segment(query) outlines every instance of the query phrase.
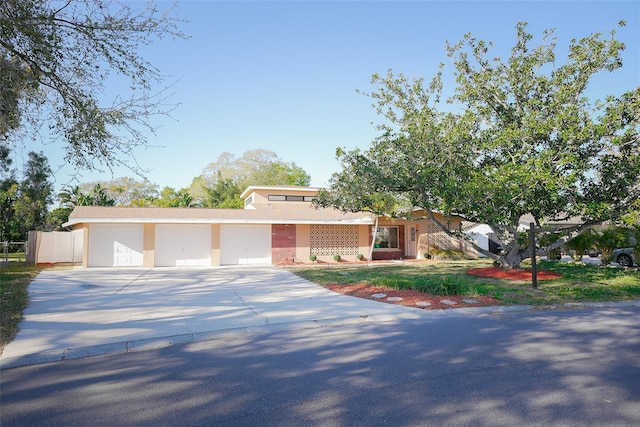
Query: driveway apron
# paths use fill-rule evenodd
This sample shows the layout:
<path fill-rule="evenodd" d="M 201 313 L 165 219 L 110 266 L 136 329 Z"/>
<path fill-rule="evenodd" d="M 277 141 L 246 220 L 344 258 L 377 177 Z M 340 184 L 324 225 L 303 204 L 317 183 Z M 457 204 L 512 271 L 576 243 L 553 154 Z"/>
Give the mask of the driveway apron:
<path fill-rule="evenodd" d="M 223 337 L 227 334 L 254 334 L 274 330 L 315 327 L 333 324 L 415 318 L 422 317 L 425 311 L 346 296 L 324 289 L 280 268 L 268 266 L 244 266 L 198 269 L 160 268 L 44 270 L 29 286 L 30 300 L 14 340 L 6 346 L 0 358 L 2 368 L 103 354 L 129 351 Z"/>

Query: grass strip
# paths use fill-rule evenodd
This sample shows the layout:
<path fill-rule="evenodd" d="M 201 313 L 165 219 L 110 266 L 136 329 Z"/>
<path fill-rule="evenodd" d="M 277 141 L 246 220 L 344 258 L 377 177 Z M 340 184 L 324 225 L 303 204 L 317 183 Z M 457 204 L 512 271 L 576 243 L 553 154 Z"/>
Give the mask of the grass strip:
<path fill-rule="evenodd" d="M 11 266 L 0 267 L 0 353 L 13 338 L 18 330 L 18 325 L 21 319 L 23 310 L 25 309 L 29 301 L 27 288 L 30 283 L 43 268 L 37 267 Z"/>
<path fill-rule="evenodd" d="M 580 263 L 553 261 L 539 261 L 538 269 L 561 273 L 561 278 L 538 282 L 538 289 L 533 289 L 530 282 L 472 276 L 465 273 L 469 269 L 487 267 L 491 265 L 491 260 L 480 259 L 476 260 L 432 261 L 385 264 L 330 266 L 302 266 L 290 267 L 290 271 L 303 278 L 322 286 L 333 284 L 366 284 L 400 290 L 407 289 L 419 291 L 432 295 L 463 295 L 474 296 L 481 295 L 491 297 L 511 305 L 539 305 L 578 302 L 603 302 L 636 299 L 640 298 L 640 271 L 636 269 L 629 269 Z M 530 266 L 527 260 L 521 267 L 526 268 Z"/>

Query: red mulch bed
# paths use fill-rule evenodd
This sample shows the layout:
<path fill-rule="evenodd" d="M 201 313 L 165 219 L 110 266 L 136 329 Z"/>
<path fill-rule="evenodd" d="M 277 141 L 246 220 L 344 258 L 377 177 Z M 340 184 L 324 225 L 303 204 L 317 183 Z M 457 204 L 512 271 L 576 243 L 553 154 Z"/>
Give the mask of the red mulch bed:
<path fill-rule="evenodd" d="M 480 307 L 502 305 L 501 301 L 485 296 L 470 297 L 466 296 L 437 296 L 411 290 L 394 290 L 381 287 L 376 287 L 365 284 L 354 284 L 348 285 L 333 284 L 325 286 L 330 290 L 347 295 L 382 302 L 429 310 L 469 307 Z M 468 275 L 522 281 L 532 281 L 532 274 L 530 269 L 504 271 L 499 268 L 489 267 L 467 270 Z M 561 277 L 561 274 L 540 269 L 537 273 L 537 280 L 547 280 Z M 386 294 L 385 298 L 376 298 L 372 296 L 378 293 Z M 391 297 L 401 297 L 402 301 L 387 301 Z M 422 306 L 415 304 L 419 302 L 429 302 L 430 306 Z M 442 300 L 455 301 L 456 305 L 446 304 Z M 464 302 L 465 299 L 474 300 L 478 303 Z"/>
<path fill-rule="evenodd" d="M 483 277 L 496 278 L 509 280 L 530 281 L 532 280 L 532 274 L 531 269 L 517 270 L 509 270 L 505 271 L 495 267 L 489 267 L 485 268 L 479 268 L 467 270 L 467 273 L 471 275 Z M 544 280 L 555 279 L 561 277 L 561 274 L 544 270 L 537 270 L 537 280 Z"/>
<path fill-rule="evenodd" d="M 483 296 L 472 297 L 466 296 L 441 296 L 431 295 L 416 291 L 410 290 L 396 290 L 380 287 L 376 287 L 365 284 L 352 284 L 348 285 L 334 284 L 325 286 L 331 290 L 346 295 L 387 303 L 428 310 L 457 308 L 468 307 L 480 307 L 500 305 L 503 304 L 498 300 Z M 378 293 L 383 293 L 387 296 L 383 298 L 376 298 L 372 296 Z M 391 297 L 401 297 L 402 301 L 387 301 Z M 443 304 L 442 300 L 455 301 L 455 305 Z M 416 304 L 418 302 L 428 302 L 432 305 L 426 306 L 420 306 Z M 473 299 L 478 303 L 472 303 L 464 302 L 465 299 Z"/>

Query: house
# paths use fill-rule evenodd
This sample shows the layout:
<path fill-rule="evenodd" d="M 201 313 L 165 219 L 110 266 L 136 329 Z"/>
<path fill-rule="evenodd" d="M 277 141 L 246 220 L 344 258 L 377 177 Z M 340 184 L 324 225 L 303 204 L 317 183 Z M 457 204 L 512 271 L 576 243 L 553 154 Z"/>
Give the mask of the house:
<path fill-rule="evenodd" d="M 244 209 L 159 208 L 76 206 L 65 226 L 71 226 L 74 233 L 82 233 L 82 267 L 128 266 L 158 267 L 167 266 L 212 266 L 246 264 L 277 264 L 296 261 L 307 262 L 312 254 L 319 260 L 333 262 L 335 254 L 348 261 L 356 260 L 359 253 L 368 258 L 371 246 L 374 226 L 378 223 L 371 258 L 375 260 L 411 258 L 420 258 L 433 246 L 452 249 L 465 249 L 463 242 L 452 239 L 421 214 L 414 219 L 376 218 L 368 213 L 344 213 L 337 210 L 313 207 L 311 202 L 319 188 L 291 186 L 251 186 L 240 195 L 245 204 Z M 450 229 L 460 227 L 460 218 L 449 218 Z"/>
<path fill-rule="evenodd" d="M 463 232 L 468 236 L 469 240 L 474 242 L 479 248 L 490 251 L 491 253 L 498 254 L 502 248 L 502 244 L 498 240 L 492 227 L 487 224 L 474 223 L 463 221 Z M 579 216 L 573 216 L 568 218 L 559 220 L 553 219 L 546 219 L 542 222 L 542 226 L 551 229 L 555 228 L 559 231 L 566 229 L 574 228 L 584 223 L 584 219 Z M 525 214 L 520 217 L 518 222 L 517 229 L 520 232 L 527 232 L 530 228 L 530 224 L 535 222 L 534 216 L 530 214 Z"/>
<path fill-rule="evenodd" d="M 463 224 L 463 231 L 471 241 L 475 243 L 477 246 L 494 254 L 498 254 L 501 248 L 501 243 L 495 238 L 494 231 L 488 224 L 469 223 L 466 227 Z M 480 254 L 479 256 L 483 257 L 485 256 Z"/>

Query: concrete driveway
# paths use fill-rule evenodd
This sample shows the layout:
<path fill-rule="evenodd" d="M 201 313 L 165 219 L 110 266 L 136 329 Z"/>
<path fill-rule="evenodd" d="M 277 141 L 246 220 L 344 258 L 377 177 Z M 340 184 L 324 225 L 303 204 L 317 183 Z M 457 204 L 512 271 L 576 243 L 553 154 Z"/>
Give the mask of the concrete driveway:
<path fill-rule="evenodd" d="M 16 338 L 7 345 L 0 357 L 0 368 L 167 346 L 172 344 L 222 338 L 230 334 L 252 334 L 285 329 L 318 327 L 333 324 L 416 318 L 427 315 L 426 311 L 345 296 L 326 290 L 277 267 L 258 266 L 197 269 L 157 268 L 44 270 L 29 286 L 30 300 Z"/>

